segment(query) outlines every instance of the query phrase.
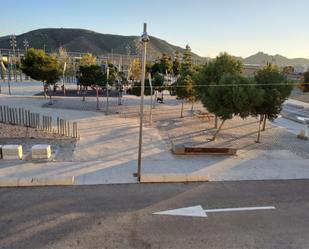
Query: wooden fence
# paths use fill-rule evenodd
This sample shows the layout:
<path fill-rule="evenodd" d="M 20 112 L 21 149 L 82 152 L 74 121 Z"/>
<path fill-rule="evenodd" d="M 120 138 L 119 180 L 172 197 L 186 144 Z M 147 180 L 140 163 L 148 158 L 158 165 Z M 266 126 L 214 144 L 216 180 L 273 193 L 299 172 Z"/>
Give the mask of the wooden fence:
<path fill-rule="evenodd" d="M 46 116 L 42 115 L 42 116 L 38 113 L 34 113 L 30 111 L 23 108 L 11 108 L 7 106 L 0 106 L 0 122 L 3 123 L 22 126 L 27 127 L 39 129 L 51 133 L 55 133 L 64 136 L 68 137 L 79 138 L 77 122 L 70 123 L 69 121 L 57 117 L 57 127 L 55 130 L 53 127 L 53 120 L 51 116 Z"/>

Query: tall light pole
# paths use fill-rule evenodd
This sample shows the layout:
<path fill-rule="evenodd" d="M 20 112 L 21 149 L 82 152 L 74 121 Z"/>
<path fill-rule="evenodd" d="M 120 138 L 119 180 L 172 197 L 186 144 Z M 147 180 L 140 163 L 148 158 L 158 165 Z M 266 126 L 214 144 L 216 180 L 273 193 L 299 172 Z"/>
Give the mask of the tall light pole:
<path fill-rule="evenodd" d="M 106 110 L 105 115 L 108 115 L 109 109 L 109 88 L 108 90 L 109 84 L 108 85 L 109 77 L 109 65 L 107 61 L 106 64 L 106 99 L 107 97 L 106 102 Z"/>
<path fill-rule="evenodd" d="M 26 54 L 29 47 L 29 43 L 28 40 L 25 39 L 23 42 L 24 47 Z"/>
<path fill-rule="evenodd" d="M 142 141 L 143 123 L 143 119 L 144 99 L 145 80 L 146 64 L 146 60 L 147 44 L 150 40 L 148 35 L 147 32 L 147 25 L 148 24 L 144 23 L 143 32 L 141 36 L 141 41 L 143 45 L 142 58 L 142 66 L 141 85 L 141 94 L 140 113 L 140 118 L 139 137 L 138 156 L 137 174 L 136 175 L 138 179 L 138 181 L 140 181 L 141 173 L 141 167 L 142 147 Z"/>
<path fill-rule="evenodd" d="M 10 36 L 10 46 L 11 46 L 13 51 L 14 65 L 14 77 L 15 81 L 17 81 L 16 68 L 16 55 L 15 51 L 17 46 L 16 37 L 14 34 Z"/>

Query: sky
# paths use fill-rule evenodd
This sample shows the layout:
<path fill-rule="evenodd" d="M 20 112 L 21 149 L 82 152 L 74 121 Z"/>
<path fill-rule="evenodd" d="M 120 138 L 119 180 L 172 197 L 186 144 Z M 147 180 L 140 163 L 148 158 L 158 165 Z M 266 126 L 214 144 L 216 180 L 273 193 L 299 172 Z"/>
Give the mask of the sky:
<path fill-rule="evenodd" d="M 97 32 L 124 35 L 141 35 L 143 23 L 147 22 L 149 34 L 157 37 L 184 48 L 188 43 L 194 52 L 200 55 L 213 57 L 224 51 L 236 56 L 246 57 L 261 51 L 274 55 L 279 54 L 292 58 L 301 57 L 309 57 L 309 0 L 117 0 L 0 0 L 0 36 L 12 34 L 20 34 L 34 29 L 45 28 L 78 28 L 89 29 Z"/>

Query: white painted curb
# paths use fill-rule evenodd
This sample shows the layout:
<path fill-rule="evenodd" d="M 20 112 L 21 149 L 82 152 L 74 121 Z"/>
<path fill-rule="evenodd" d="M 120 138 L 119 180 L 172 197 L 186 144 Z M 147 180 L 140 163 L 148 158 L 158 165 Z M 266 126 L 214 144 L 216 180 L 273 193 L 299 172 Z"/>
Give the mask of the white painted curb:
<path fill-rule="evenodd" d="M 38 186 L 67 186 L 74 185 L 75 180 L 73 175 L 72 177 L 53 177 L 27 178 L 11 178 L 1 179 L 0 177 L 0 187 L 17 187 Z"/>
<path fill-rule="evenodd" d="M 141 183 L 157 183 L 186 182 L 205 182 L 209 181 L 209 177 L 207 176 L 192 174 L 142 174 L 140 180 Z"/>

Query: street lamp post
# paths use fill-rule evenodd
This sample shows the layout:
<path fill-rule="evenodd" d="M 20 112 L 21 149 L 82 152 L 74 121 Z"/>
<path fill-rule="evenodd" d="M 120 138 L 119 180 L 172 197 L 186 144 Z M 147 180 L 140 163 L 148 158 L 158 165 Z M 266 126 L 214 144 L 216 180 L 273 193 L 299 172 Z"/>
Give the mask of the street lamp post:
<path fill-rule="evenodd" d="M 107 61 L 106 66 L 106 99 L 107 97 L 106 102 L 106 110 L 105 115 L 108 115 L 109 109 L 109 88 L 108 90 L 109 84 L 108 85 L 109 77 L 109 66 Z"/>
<path fill-rule="evenodd" d="M 17 46 L 16 37 L 15 35 L 11 35 L 10 38 L 10 46 L 11 46 L 13 51 L 14 65 L 14 80 L 17 81 L 16 66 L 16 55 L 15 51 Z"/>
<path fill-rule="evenodd" d="M 147 44 L 150 40 L 148 35 L 147 32 L 147 25 L 148 24 L 144 23 L 143 32 L 141 36 L 141 41 L 143 45 L 142 62 L 142 66 L 141 85 L 141 94 L 140 113 L 140 119 L 139 136 L 138 155 L 137 175 L 138 181 L 140 181 L 141 173 L 141 166 L 142 146 L 142 141 L 143 123 L 143 119 L 144 99 L 145 79 L 146 64 L 146 60 Z"/>

